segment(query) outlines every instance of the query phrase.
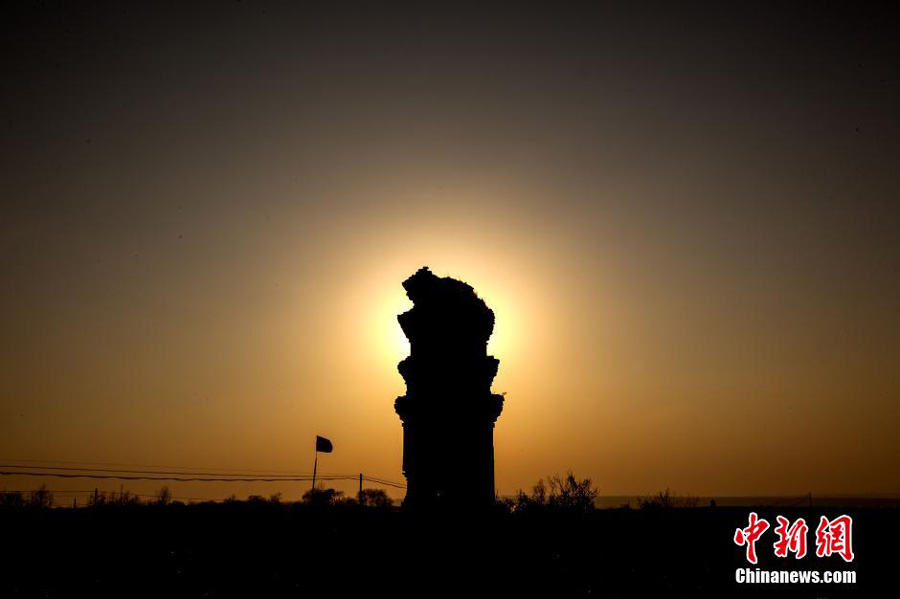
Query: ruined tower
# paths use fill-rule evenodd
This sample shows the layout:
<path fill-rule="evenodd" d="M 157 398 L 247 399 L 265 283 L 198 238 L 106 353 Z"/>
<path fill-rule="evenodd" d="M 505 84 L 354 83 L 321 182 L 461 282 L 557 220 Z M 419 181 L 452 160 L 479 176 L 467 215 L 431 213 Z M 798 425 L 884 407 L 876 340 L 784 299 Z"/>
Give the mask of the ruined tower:
<path fill-rule="evenodd" d="M 407 493 L 403 505 L 411 507 L 432 507 L 440 505 L 475 508 L 490 505 L 494 499 L 493 428 L 503 406 L 503 397 L 492 393 L 490 388 L 500 361 L 487 354 L 487 343 L 494 327 L 494 313 L 468 284 L 448 277 L 439 278 L 425 266 L 402 283 L 413 305 L 412 309 L 398 316 L 398 320 L 411 346 L 411 354 L 397 366 L 407 385 L 407 394 L 396 399 L 395 408 L 403 423 L 403 471 L 407 481 Z"/>

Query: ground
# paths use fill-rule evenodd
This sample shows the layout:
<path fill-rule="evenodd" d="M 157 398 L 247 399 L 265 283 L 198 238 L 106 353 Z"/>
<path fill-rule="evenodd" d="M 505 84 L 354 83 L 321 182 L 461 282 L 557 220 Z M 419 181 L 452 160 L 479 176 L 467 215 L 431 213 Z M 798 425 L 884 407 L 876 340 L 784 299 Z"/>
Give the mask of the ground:
<path fill-rule="evenodd" d="M 857 570 L 857 585 L 736 585 L 734 569 L 747 566 L 743 549 L 733 542 L 735 528 L 747 526 L 748 508 L 724 507 L 677 508 L 652 510 L 608 509 L 582 514 L 545 510 L 514 514 L 502 512 L 463 517 L 457 513 L 425 518 L 396 509 L 361 509 L 354 505 L 319 509 L 299 504 L 237 502 L 229 504 L 114 506 L 74 509 L 0 509 L 4 574 L 0 583 L 1 597 L 267 597 L 360 596 L 365 594 L 393 597 L 476 596 L 496 597 L 799 596 L 803 597 L 870 596 L 888 589 L 897 551 L 890 542 L 900 528 L 900 508 L 760 508 L 756 511 L 775 525 L 776 514 L 810 521 L 810 554 L 801 560 L 776 558 L 773 554 L 774 531 L 770 529 L 757 545 L 761 569 Z M 846 512 L 853 516 L 855 561 L 846 565 L 840 557 L 815 557 L 815 525 L 822 514 L 833 517 Z"/>

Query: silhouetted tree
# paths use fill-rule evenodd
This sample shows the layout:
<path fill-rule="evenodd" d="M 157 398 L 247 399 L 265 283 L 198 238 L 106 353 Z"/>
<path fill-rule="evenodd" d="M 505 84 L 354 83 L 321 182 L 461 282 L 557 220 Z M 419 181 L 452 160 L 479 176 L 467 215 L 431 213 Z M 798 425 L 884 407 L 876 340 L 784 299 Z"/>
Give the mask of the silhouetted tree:
<path fill-rule="evenodd" d="M 668 486 L 665 491 L 661 491 L 656 494 L 638 498 L 638 504 L 641 509 L 669 509 L 677 507 L 696 507 L 698 500 L 697 496 L 687 495 L 681 497 L 677 496 Z"/>
<path fill-rule="evenodd" d="M 546 487 L 542 478 L 532 487 L 532 492 L 531 501 L 535 504 L 540 505 L 544 505 L 547 503 L 546 498 Z"/>
<path fill-rule="evenodd" d="M 121 505 L 139 505 L 141 501 L 139 496 L 134 494 L 127 490 L 120 493 L 118 503 Z"/>
<path fill-rule="evenodd" d="M 549 477 L 546 485 L 541 478 L 532 488 L 532 492 L 530 496 L 520 489 L 515 500 L 505 503 L 514 511 L 524 511 L 537 508 L 548 507 L 587 512 L 594 508 L 594 501 L 598 494 L 598 490 L 592 486 L 592 482 L 590 478 L 578 480 L 570 470 L 565 478 L 557 474 Z M 549 485 L 549 494 L 546 486 Z"/>
<path fill-rule="evenodd" d="M 594 501 L 598 494 L 598 490 L 593 487 L 591 478 L 577 479 L 570 470 L 565 478 L 557 474 L 548 478 L 550 489 L 548 504 L 551 506 L 580 511 L 589 511 L 594 509 Z"/>
<path fill-rule="evenodd" d="M 309 490 L 303 494 L 302 501 L 307 504 L 317 506 L 326 506 L 333 505 L 343 494 L 343 492 L 330 488 L 317 487 Z"/>
<path fill-rule="evenodd" d="M 156 503 L 159 505 L 166 505 L 171 503 L 172 497 L 171 492 L 167 486 L 162 486 L 156 493 Z"/>
<path fill-rule="evenodd" d="M 32 491 L 28 502 L 30 506 L 44 509 L 52 507 L 53 501 L 53 495 L 43 483 L 37 490 Z"/>
<path fill-rule="evenodd" d="M 547 506 L 546 489 L 545 482 L 541 478 L 532 488 L 532 492 L 530 496 L 521 489 L 519 489 L 514 500 L 509 500 L 504 502 L 507 507 L 512 511 L 517 511 L 522 512 L 531 509 Z"/>
<path fill-rule="evenodd" d="M 362 505 L 365 506 L 379 508 L 388 508 L 392 506 L 394 502 L 383 489 L 364 489 L 361 494 Z"/>
<path fill-rule="evenodd" d="M 19 508 L 25 505 L 25 500 L 22 493 L 18 491 L 4 491 L 0 493 L 0 508 Z"/>

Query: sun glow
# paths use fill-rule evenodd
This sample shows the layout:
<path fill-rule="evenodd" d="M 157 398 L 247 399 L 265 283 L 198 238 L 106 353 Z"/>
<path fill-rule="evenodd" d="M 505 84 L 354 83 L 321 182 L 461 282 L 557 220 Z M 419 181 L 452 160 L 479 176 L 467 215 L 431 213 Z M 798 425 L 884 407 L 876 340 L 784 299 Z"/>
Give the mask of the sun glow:
<path fill-rule="evenodd" d="M 380 344 L 386 346 L 381 352 L 390 355 L 394 362 L 398 362 L 410 355 L 411 347 L 397 319 L 398 315 L 412 308 L 412 302 L 407 299 L 401 288 L 399 294 L 391 297 L 381 312 L 381 316 L 387 316 L 379 319 L 385 321 L 380 323 L 378 329 L 385 331 L 378 336 L 384 341 Z"/>
<path fill-rule="evenodd" d="M 367 286 L 363 285 L 359 289 L 378 290 L 375 297 L 370 293 L 358 294 L 353 301 L 355 307 L 348 312 L 360 317 L 353 330 L 366 330 L 366 344 L 354 348 L 368 364 L 373 376 L 390 376 L 403 384 L 396 370 L 397 364 L 410 355 L 410 345 L 396 317 L 412 308 L 413 304 L 407 297 L 401 282 L 422 266 L 399 268 L 390 272 L 386 269 L 374 277 L 379 283 Z M 466 281 L 495 313 L 495 325 L 487 347 L 487 353 L 501 359 L 501 373 L 517 361 L 518 350 L 534 341 L 525 340 L 533 331 L 523 325 L 530 320 L 522 316 L 523 307 L 514 301 L 517 295 L 514 289 L 508 288 L 496 277 L 491 278 L 474 267 L 454 269 L 446 269 L 435 263 L 429 265 L 438 276 L 449 276 Z"/>

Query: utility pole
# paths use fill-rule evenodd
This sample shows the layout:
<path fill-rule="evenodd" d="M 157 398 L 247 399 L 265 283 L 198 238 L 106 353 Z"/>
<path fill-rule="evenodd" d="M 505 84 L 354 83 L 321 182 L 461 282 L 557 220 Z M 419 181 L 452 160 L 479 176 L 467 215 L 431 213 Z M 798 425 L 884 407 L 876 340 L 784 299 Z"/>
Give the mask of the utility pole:
<path fill-rule="evenodd" d="M 364 474 L 360 473 L 359 478 L 359 484 L 358 501 L 360 506 L 364 505 L 363 494 L 363 475 Z"/>

